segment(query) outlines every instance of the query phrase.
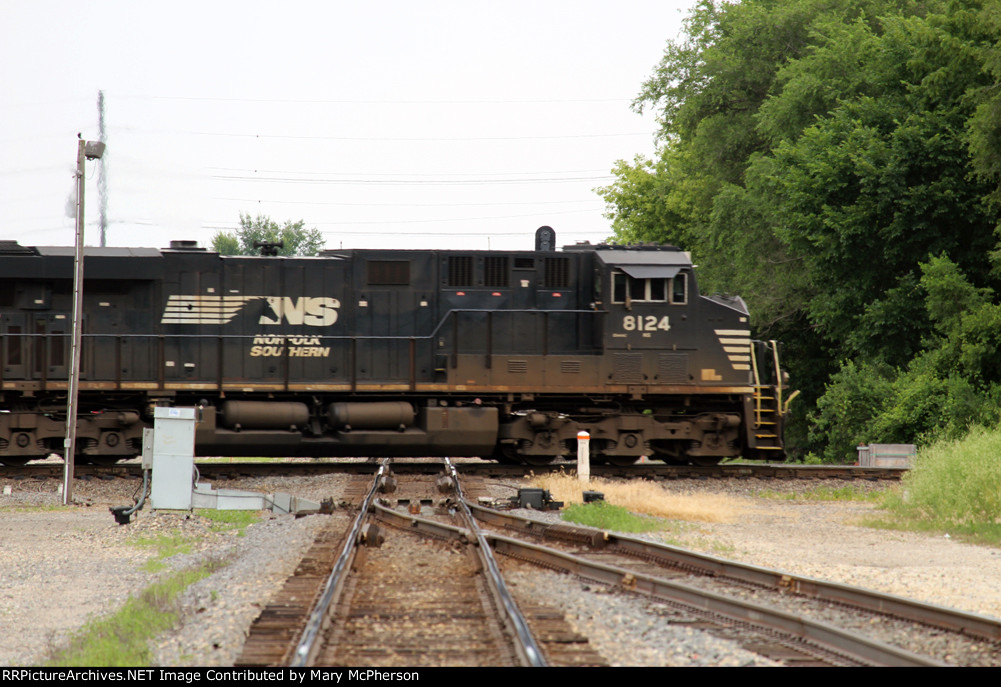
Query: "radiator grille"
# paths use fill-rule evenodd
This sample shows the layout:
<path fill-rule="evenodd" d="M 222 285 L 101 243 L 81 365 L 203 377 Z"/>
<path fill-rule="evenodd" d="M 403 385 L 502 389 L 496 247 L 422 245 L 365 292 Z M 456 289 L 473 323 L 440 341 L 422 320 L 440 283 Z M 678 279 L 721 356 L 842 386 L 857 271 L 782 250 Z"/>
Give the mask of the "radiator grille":
<path fill-rule="evenodd" d="M 614 354 L 613 380 L 618 382 L 633 383 L 641 383 L 644 381 L 642 371 L 642 362 L 643 358 L 641 354 Z"/>
<path fill-rule="evenodd" d="M 663 353 L 659 355 L 658 368 L 658 378 L 661 383 L 674 384 L 689 383 L 688 366 L 688 354 L 684 353 Z"/>

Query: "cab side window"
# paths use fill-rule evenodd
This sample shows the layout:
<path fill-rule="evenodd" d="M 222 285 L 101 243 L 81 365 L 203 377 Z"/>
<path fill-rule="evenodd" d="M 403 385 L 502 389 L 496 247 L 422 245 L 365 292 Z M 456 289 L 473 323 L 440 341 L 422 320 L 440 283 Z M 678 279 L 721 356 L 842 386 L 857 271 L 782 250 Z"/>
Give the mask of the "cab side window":
<path fill-rule="evenodd" d="M 681 272 L 671 279 L 671 303 L 680 305 L 687 304 L 688 300 L 687 279 L 687 273 Z"/>
<path fill-rule="evenodd" d="M 679 273 L 673 278 L 646 278 L 640 279 L 634 278 L 622 272 L 612 272 L 612 303 L 627 303 L 627 297 L 630 302 L 669 302 L 673 304 L 687 304 L 687 277 L 685 273 Z"/>

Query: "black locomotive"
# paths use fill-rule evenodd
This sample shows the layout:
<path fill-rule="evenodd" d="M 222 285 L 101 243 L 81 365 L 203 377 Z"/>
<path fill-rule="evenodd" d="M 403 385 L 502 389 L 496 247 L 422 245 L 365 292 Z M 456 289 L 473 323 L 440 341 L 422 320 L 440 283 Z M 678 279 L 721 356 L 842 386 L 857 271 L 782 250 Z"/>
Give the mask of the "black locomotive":
<path fill-rule="evenodd" d="M 671 462 L 715 463 L 726 457 L 781 459 L 784 381 L 776 343 L 751 341 L 747 309 L 741 298 L 700 295 L 689 255 L 670 246 L 577 245 L 554 251 L 552 229 L 538 231 L 536 251 L 329 250 L 314 258 L 225 257 L 181 241 L 167 249 L 95 248 L 86 249 L 77 461 L 104 462 L 136 456 L 156 405 L 198 406 L 196 449 L 198 455 L 265 456 L 469 456 L 536 465 L 575 453 L 578 430 L 589 431 L 593 460 L 628 464 L 645 455 Z M 64 247 L 27 247 L 0 241 L 0 463 L 13 464 L 63 451 L 70 351 L 73 249 Z"/>

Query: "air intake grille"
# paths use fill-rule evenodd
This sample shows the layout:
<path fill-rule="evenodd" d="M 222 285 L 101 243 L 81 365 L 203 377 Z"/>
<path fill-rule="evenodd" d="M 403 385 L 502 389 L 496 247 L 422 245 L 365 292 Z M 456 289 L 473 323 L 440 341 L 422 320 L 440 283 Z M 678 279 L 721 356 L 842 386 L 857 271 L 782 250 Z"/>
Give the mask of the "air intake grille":
<path fill-rule="evenodd" d="M 494 288 L 505 287 L 509 285 L 508 257 L 504 256 L 492 256 L 485 258 L 485 278 L 484 282 L 485 286 Z"/>
<path fill-rule="evenodd" d="M 658 378 L 661 383 L 674 384 L 689 383 L 688 368 L 688 354 L 684 353 L 664 353 L 659 355 L 658 368 Z"/>
<path fill-rule="evenodd" d="M 643 358 L 641 354 L 617 354 L 614 356 L 613 379 L 615 381 L 629 383 L 643 383 L 642 364 Z"/>
<path fill-rule="evenodd" d="M 472 256 L 450 256 L 448 259 L 448 286 L 458 287 L 473 286 L 473 261 Z"/>
<path fill-rule="evenodd" d="M 527 360 L 507 360 L 507 371 L 510 373 L 526 373 L 528 369 Z"/>
<path fill-rule="evenodd" d="M 544 273 L 544 286 L 547 288 L 567 288 L 569 284 L 569 259 L 558 257 L 545 258 Z"/>

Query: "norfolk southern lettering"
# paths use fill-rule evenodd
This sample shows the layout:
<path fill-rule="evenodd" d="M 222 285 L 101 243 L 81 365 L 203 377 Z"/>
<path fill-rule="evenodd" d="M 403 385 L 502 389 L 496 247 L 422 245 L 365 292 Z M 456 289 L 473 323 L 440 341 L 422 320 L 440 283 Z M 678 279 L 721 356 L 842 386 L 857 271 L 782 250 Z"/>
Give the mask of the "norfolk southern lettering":
<path fill-rule="evenodd" d="M 291 337 L 257 336 L 253 340 L 253 345 L 250 351 L 250 356 L 279 357 L 286 355 L 286 343 L 287 345 L 287 356 L 292 357 L 326 357 L 330 356 L 331 346 L 321 346 L 322 339 L 318 337 Z"/>

